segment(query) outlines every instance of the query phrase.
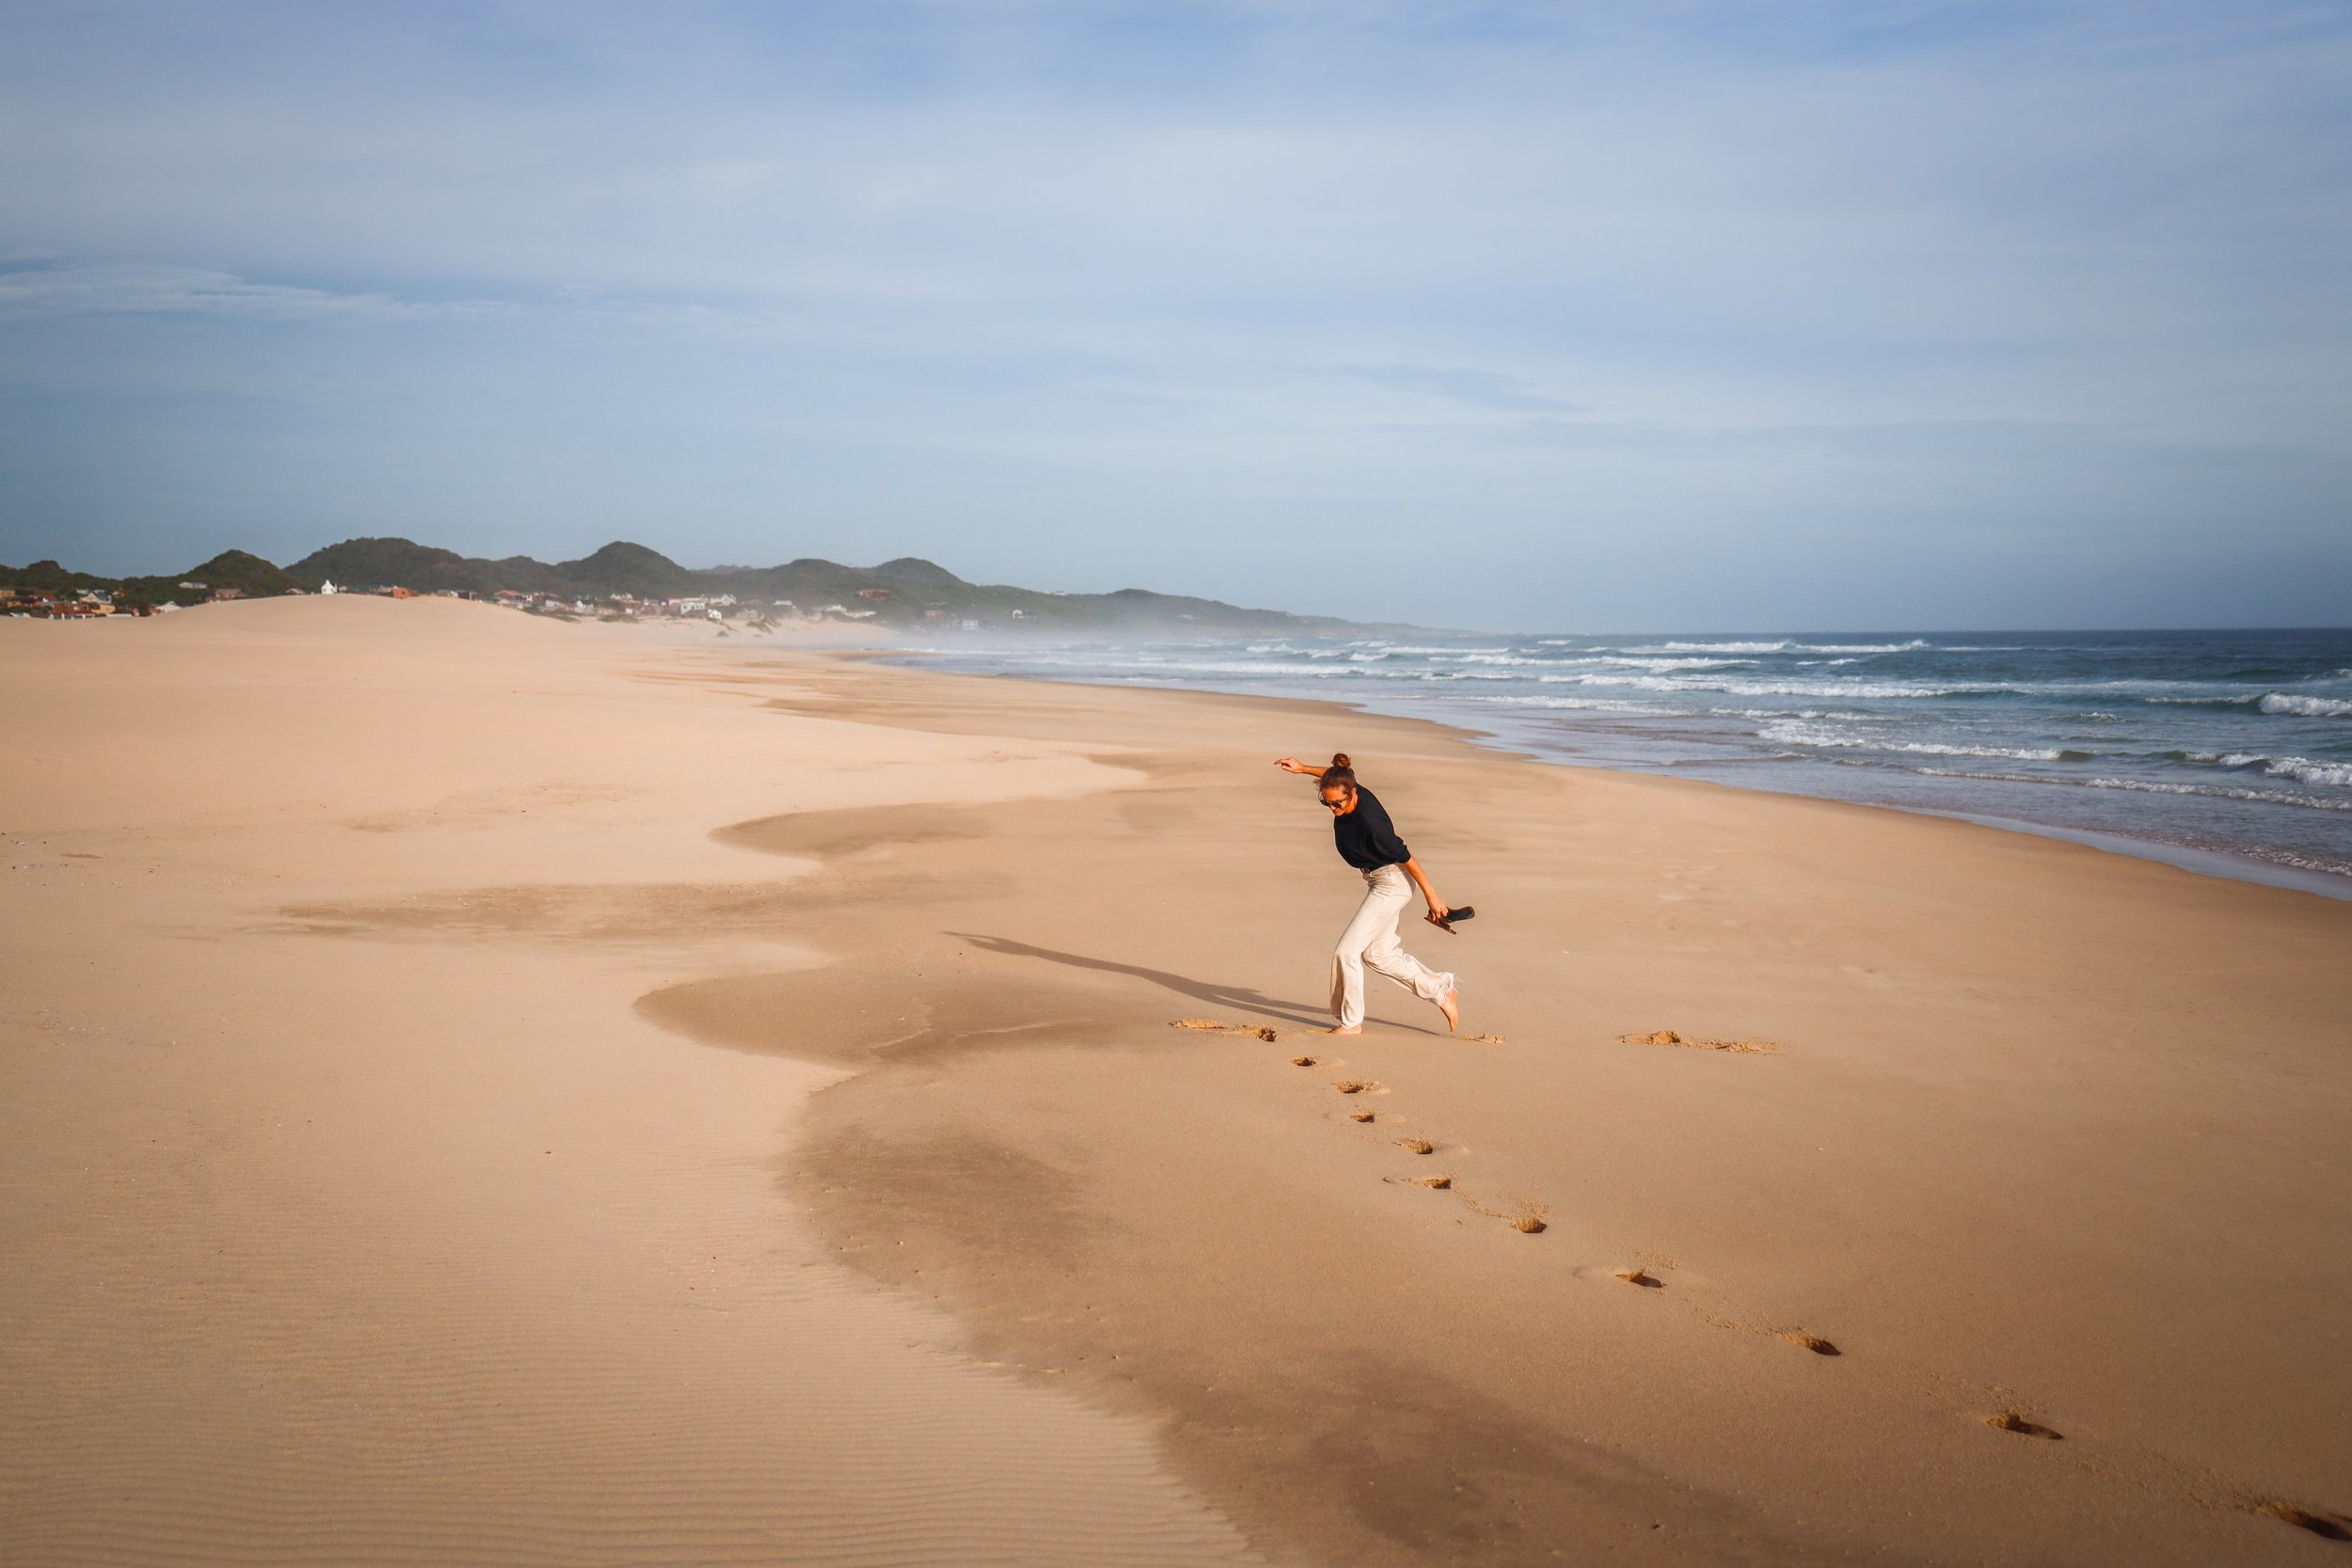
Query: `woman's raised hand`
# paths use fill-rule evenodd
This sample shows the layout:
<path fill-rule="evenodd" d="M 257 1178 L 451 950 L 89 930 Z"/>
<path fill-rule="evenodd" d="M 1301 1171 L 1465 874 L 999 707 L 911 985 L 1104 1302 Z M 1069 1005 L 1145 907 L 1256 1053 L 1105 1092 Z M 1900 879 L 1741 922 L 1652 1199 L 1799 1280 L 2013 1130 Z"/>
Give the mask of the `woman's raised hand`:
<path fill-rule="evenodd" d="M 1295 757 L 1283 757 L 1276 761 L 1275 766 L 1290 772 L 1300 773 L 1314 771 Z"/>

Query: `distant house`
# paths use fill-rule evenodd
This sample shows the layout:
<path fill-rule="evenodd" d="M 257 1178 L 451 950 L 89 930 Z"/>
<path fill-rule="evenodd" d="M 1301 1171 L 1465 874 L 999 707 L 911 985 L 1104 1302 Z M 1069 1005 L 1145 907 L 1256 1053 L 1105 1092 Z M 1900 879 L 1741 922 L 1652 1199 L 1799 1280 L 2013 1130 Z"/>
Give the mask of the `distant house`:
<path fill-rule="evenodd" d="M 197 592 L 204 592 L 207 586 L 204 582 L 190 580 L 182 580 L 177 585 L 180 589 Z"/>
<path fill-rule="evenodd" d="M 329 579 L 324 579 L 319 592 L 322 596 L 334 595 L 343 592 Z"/>
<path fill-rule="evenodd" d="M 877 587 L 856 590 L 857 596 L 864 599 L 880 601 L 888 600 L 894 596 L 890 589 Z"/>
<path fill-rule="evenodd" d="M 229 587 L 209 592 L 207 602 L 227 602 L 242 599 L 245 595 L 242 589 Z"/>

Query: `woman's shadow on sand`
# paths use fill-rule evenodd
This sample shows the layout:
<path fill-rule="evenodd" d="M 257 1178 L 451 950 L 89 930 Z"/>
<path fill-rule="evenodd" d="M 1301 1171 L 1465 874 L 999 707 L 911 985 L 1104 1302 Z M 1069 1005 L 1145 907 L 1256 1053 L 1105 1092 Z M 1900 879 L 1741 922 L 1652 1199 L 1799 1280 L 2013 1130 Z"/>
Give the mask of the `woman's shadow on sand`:
<path fill-rule="evenodd" d="M 1168 972 L 1041 947 L 1006 938 L 952 931 L 949 935 L 990 953 L 1043 959 L 1071 967 L 1117 974 L 1141 979 L 1188 998 L 1234 1010 L 1268 1014 L 1303 1027 L 1323 1027 L 1330 1021 L 1327 1011 L 1304 1003 L 1271 999 L 1254 989 L 1214 984 Z M 1412 1025 L 1391 1023 L 1388 1026 L 1429 1034 L 1437 1032 Z"/>

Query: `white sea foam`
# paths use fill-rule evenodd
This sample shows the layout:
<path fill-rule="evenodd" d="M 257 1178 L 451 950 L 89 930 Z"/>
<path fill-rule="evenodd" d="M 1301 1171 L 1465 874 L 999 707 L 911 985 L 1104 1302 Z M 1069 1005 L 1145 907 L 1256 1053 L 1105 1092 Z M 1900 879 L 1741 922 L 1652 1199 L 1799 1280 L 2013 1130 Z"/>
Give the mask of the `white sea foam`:
<path fill-rule="evenodd" d="M 2258 705 L 2260 710 L 2267 714 L 2334 718 L 2352 717 L 2352 699 L 2296 695 L 2272 692 L 2263 696 Z"/>
<path fill-rule="evenodd" d="M 1914 741 L 1896 741 L 1833 729 L 1796 720 L 1768 721 L 1759 728 L 1759 737 L 1777 744 L 1931 755 L 2057 761 L 2082 756 L 2058 749 L 2018 748 Z"/>
<path fill-rule="evenodd" d="M 1821 643 L 1785 639 L 1773 641 L 1671 641 L 1649 645 L 1629 647 L 1623 651 L 1637 654 L 1662 653 L 1732 653 L 1763 654 L 1792 651 L 1851 655 L 1876 654 L 1922 650 L 1933 646 L 1924 639 L 1897 643 Z"/>
<path fill-rule="evenodd" d="M 1499 705 L 1565 711 L 1586 711 L 1656 717 L 1674 717 L 1679 710 L 1618 699 L 1599 698 L 1571 698 L 1534 694 L 1500 694 L 1488 696 L 1472 696 L 1461 700 Z"/>
<path fill-rule="evenodd" d="M 2264 771 L 2274 776 L 2289 777 L 2307 784 L 2339 788 L 2352 788 L 2352 764 L 2325 762 L 2292 756 L 2273 759 L 2265 763 Z"/>
<path fill-rule="evenodd" d="M 1796 643 L 1791 646 L 1806 651 L 1854 655 L 1915 651 L 1928 649 L 1932 645 L 1925 640 L 1915 639 L 1901 643 L 1864 644 L 1841 644 Z"/>
<path fill-rule="evenodd" d="M 1740 718 L 1757 720 L 1830 720 L 1858 723 L 1882 723 L 1897 721 L 1896 715 L 1847 709 L 1802 709 L 1711 707 L 1701 711 L 1708 717 Z"/>
<path fill-rule="evenodd" d="M 1562 665 L 1604 666 L 1613 671 L 1639 670 L 1655 674 L 1684 671 L 1700 671 L 1737 667 L 1746 661 L 1705 658 L 1652 658 L 1607 657 L 1536 661 L 1557 671 Z M 1582 680 L 1583 676 L 1573 673 L 1551 673 L 1535 677 L 1539 682 L 1552 684 Z"/>
<path fill-rule="evenodd" d="M 1792 645 L 1788 640 L 1770 641 L 1668 641 L 1655 644 L 1629 646 L 1621 651 L 1630 654 L 1724 653 L 1762 654 L 1785 651 Z"/>
<path fill-rule="evenodd" d="M 2186 760 L 2217 765 L 2226 768 L 2240 770 L 2259 768 L 2269 776 L 2294 779 L 2304 784 L 2333 787 L 2352 787 L 2352 764 L 2314 760 L 2298 756 L 2275 757 L 2265 753 L 2237 752 L 2226 753 L 2196 752 L 2177 753 Z"/>
<path fill-rule="evenodd" d="M 1922 766 L 1915 771 L 1930 776 L 2029 784 L 2041 784 L 2142 793 L 2229 799 L 2329 811 L 2352 811 L 2352 800 L 2333 800 L 2279 791 L 2104 777 L 2082 778 L 1948 769 Z"/>
<path fill-rule="evenodd" d="M 1595 673 L 1562 676 L 1563 681 L 1573 684 L 1625 687 L 1660 691 L 1716 692 L 1740 696 L 1791 696 L 1839 699 L 1907 698 L 1915 699 L 2016 691 L 2017 688 L 1994 683 L 1949 683 L 1934 685 L 1901 682 L 1879 682 L 1852 677 L 1770 679 L 1746 679 L 1720 676 Z"/>

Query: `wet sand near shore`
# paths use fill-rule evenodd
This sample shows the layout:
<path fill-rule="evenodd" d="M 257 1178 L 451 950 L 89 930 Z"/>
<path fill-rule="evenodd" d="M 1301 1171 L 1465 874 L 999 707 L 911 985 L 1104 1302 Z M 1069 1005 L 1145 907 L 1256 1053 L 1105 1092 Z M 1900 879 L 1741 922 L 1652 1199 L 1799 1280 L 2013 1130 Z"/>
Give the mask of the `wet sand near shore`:
<path fill-rule="evenodd" d="M 26 986 L 8 1027 L 7 1218 L 8 1414 L 0 1417 L 0 1540 L 31 1560 L 1708 1562 L 2333 1562 L 2346 1560 L 2352 1105 L 2352 908 L 1969 824 L 1502 759 L 1439 728 L 1300 704 L 941 676 L 813 656 L 657 646 L 464 607 L 258 605 L 184 630 L 161 673 L 138 626 L 0 643 L 11 706 L 53 740 L 8 770 L 8 824 L 33 829 L 6 911 Z M 1362 1037 L 1319 1037 L 1327 948 L 1359 894 L 1307 787 L 1267 759 L 1350 751 L 1445 894 L 1482 911 L 1457 937 L 1407 921 L 1406 943 L 1463 975 L 1464 1033 L 1375 975 Z"/>

